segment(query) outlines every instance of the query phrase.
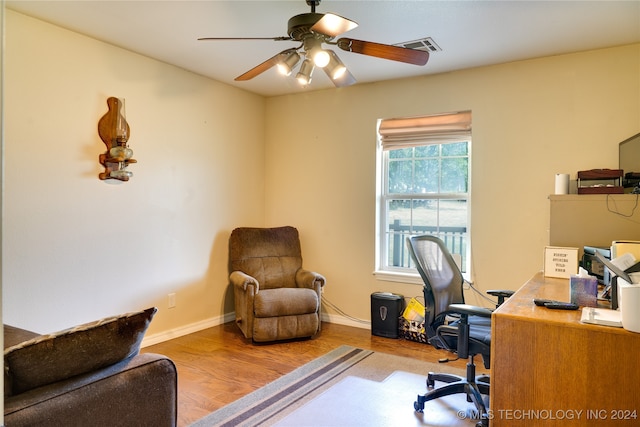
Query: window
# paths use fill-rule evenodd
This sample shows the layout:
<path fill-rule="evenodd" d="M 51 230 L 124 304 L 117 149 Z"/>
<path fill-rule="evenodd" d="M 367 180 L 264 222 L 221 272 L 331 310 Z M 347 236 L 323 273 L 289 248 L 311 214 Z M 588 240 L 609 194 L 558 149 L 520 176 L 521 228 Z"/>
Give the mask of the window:
<path fill-rule="evenodd" d="M 378 195 L 376 249 L 376 273 L 384 278 L 409 274 L 416 275 L 406 247 L 406 237 L 417 234 L 432 234 L 441 238 L 458 261 L 463 273 L 470 272 L 469 247 L 471 136 L 471 112 L 456 113 L 414 118 L 381 120 L 379 124 L 377 191 Z"/>

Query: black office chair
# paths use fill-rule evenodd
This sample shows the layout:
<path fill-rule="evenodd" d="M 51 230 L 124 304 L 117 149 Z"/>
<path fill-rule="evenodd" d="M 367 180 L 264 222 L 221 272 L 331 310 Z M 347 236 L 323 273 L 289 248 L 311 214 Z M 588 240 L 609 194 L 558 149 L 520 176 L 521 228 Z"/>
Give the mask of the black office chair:
<path fill-rule="evenodd" d="M 446 349 L 468 360 L 465 378 L 457 375 L 428 372 L 427 383 L 428 393 L 419 396 L 413 406 L 417 412 L 423 412 L 425 402 L 449 395 L 463 393 L 467 395 L 467 401 L 474 403 L 479 418 L 478 427 L 488 427 L 488 413 L 483 397 L 489 395 L 489 377 L 485 375 L 476 376 L 474 356 L 481 355 L 486 369 L 490 368 L 491 320 L 492 310 L 465 304 L 463 291 L 464 279 L 452 256 L 441 239 L 431 235 L 421 235 L 406 238 L 409 252 L 424 283 L 423 289 L 425 302 L 425 332 L 429 343 L 438 349 Z M 498 306 L 514 291 L 487 291 L 487 293 L 498 298 Z M 448 383 L 434 390 L 435 381 Z"/>

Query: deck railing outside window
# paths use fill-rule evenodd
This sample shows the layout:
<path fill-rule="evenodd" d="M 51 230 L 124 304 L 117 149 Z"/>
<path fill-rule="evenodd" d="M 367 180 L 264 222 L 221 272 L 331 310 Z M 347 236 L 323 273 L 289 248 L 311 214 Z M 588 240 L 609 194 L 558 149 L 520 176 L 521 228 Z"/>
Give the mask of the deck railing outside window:
<path fill-rule="evenodd" d="M 434 235 L 442 239 L 449 250 L 453 254 L 458 254 L 461 259 L 461 269 L 463 273 L 465 272 L 466 258 L 466 235 L 467 231 L 466 227 L 448 227 L 426 226 L 417 226 L 401 225 L 399 220 L 395 220 L 389 226 L 389 242 L 390 254 L 389 265 L 396 267 L 413 267 L 413 263 L 410 258 L 406 244 L 406 238 L 411 235 L 430 234 Z"/>

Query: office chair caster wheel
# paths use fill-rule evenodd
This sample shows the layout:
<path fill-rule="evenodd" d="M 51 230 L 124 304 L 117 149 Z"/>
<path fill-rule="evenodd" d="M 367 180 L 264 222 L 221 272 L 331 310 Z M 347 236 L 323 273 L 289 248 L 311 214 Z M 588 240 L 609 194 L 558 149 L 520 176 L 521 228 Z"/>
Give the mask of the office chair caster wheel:
<path fill-rule="evenodd" d="M 428 373 L 428 375 L 426 381 L 426 385 L 428 390 L 433 390 L 435 386 L 435 381 L 433 378 L 433 377 L 432 373 Z"/>
<path fill-rule="evenodd" d="M 489 427 L 489 420 L 485 418 L 484 418 L 476 423 L 476 427 Z"/>
<path fill-rule="evenodd" d="M 416 412 L 422 413 L 424 410 L 425 403 L 424 396 L 420 395 L 418 395 L 417 399 L 414 403 L 414 408 Z"/>

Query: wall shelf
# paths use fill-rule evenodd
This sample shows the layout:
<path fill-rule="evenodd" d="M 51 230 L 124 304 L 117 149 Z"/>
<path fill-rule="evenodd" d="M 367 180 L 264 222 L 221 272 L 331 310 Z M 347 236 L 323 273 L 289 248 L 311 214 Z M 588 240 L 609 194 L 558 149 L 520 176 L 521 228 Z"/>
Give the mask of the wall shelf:
<path fill-rule="evenodd" d="M 549 195 L 550 205 L 549 246 L 576 247 L 580 249 L 580 256 L 585 245 L 607 247 L 615 240 L 640 240 L 640 194 L 571 194 L 567 195 Z"/>

